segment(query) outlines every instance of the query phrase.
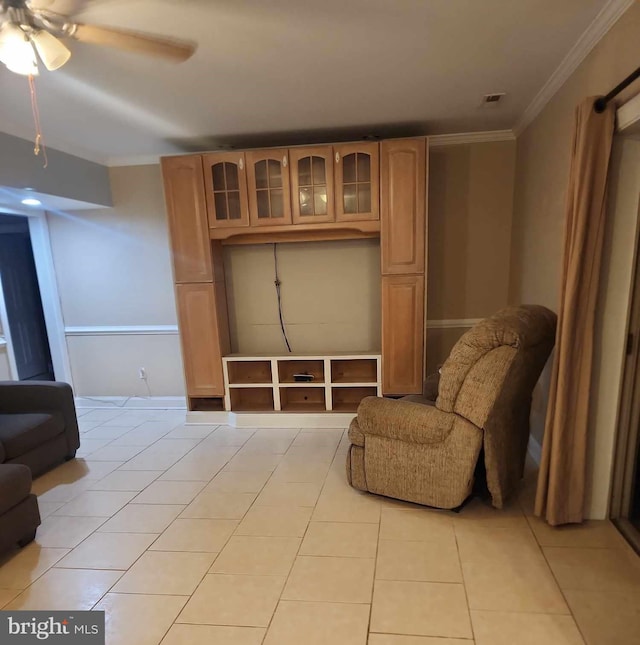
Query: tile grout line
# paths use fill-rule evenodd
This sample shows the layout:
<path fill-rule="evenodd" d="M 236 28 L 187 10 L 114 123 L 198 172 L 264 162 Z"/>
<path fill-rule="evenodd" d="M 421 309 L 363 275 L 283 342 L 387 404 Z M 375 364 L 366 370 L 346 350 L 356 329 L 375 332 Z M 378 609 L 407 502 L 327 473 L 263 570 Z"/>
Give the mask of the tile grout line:
<path fill-rule="evenodd" d="M 149 552 L 151 546 L 156 543 L 163 533 L 177 520 L 179 516 L 175 517 L 172 521 L 161 533 L 157 534 L 147 534 L 150 535 L 156 535 L 156 538 L 140 555 L 123 573 L 114 584 L 110 587 L 108 591 L 107 591 L 103 594 L 98 602 L 93 605 L 92 609 L 96 609 L 94 608 L 105 598 L 107 594 L 111 592 L 110 590 L 119 582 L 120 578 L 124 577 L 125 574 L 131 570 L 134 565 L 140 560 L 145 553 Z M 215 434 L 221 426 L 219 424 L 208 436 Z M 169 630 L 175 624 L 175 620 L 174 620 L 169 627 L 167 631 L 163 636 L 163 640 L 164 639 Z M 180 614 L 186 605 L 188 601 L 188 600 L 187 600 L 176 617 L 177 618 Z M 216 472 L 216 473 L 211 479 L 208 483 L 210 483 L 220 471 L 221 469 Z M 162 475 L 161 475 L 152 482 L 153 483 L 159 479 Z M 144 488 L 142 492 L 152 484 L 150 484 Z M 165 474 L 169 468 L 168 468 L 166 469 L 165 469 L 163 474 Z M 214 560 L 215 563 L 215 560 L 219 554 L 220 553 L 219 551 Z M 192 593 L 189 597 L 189 599 L 194 595 Z M 235 454 L 234 452 L 234 457 L 237 452 L 237 450 Z M 207 571 L 203 574 L 206 575 Z M 200 444 L 196 444 L 195 448 L 196 446 Z M 185 505 L 185 509 L 186 507 L 188 505 Z M 136 472 L 134 471 L 129 471 L 132 472 Z M 224 464 L 228 463 L 228 461 Z M 202 581 L 203 580 L 201 580 L 200 585 Z M 168 431 L 171 432 L 172 430 Z M 172 465 L 170 468 L 173 467 Z M 204 575 L 203 577 L 204 580 Z M 159 643 L 161 642 L 160 640 Z"/>
<path fill-rule="evenodd" d="M 22 590 L 20 595 L 25 592 L 39 580 L 48 572 L 52 569 L 56 568 L 59 569 L 73 569 L 75 568 L 65 567 L 61 567 L 57 566 L 61 561 L 69 555 L 70 555 L 73 550 L 77 548 L 83 543 L 87 540 L 98 531 L 98 529 L 108 522 L 113 516 L 113 515 L 103 521 L 96 529 L 95 529 L 75 546 L 73 547 L 63 547 L 69 550 L 68 551 L 68 552 L 60 558 L 53 564 L 49 567 L 33 580 L 30 583 L 24 590 Z M 60 508 L 65 505 L 75 500 L 80 496 L 86 492 L 89 492 L 85 490 L 86 491 L 83 491 L 66 502 L 64 502 Z M 106 476 L 96 481 L 100 481 L 109 475 L 106 475 Z M 105 592 L 101 598 L 102 599 L 108 592 Z M 138 425 L 142 425 L 147 422 L 145 421 Z M 86 461 L 91 461 L 84 458 L 80 458 Z M 111 472 L 114 472 L 119 469 L 117 468 Z M 122 465 L 128 462 L 122 462 L 121 465 Z M 115 515 L 120 511 L 116 511 L 117 512 L 113 514 Z M 98 424 L 100 425 L 96 427 L 98 427 L 104 424 Z M 57 516 L 60 517 L 67 517 L 65 516 Z M 137 427 L 133 429 L 135 429 L 140 426 L 135 426 Z M 114 570 L 112 569 L 105 569 L 108 570 Z M 171 433 L 171 430 L 167 431 Z M 48 548 L 46 547 L 41 547 L 44 548 Z M 49 471 L 47 472 L 51 472 L 53 471 Z M 131 491 L 127 491 L 125 492 L 129 492 Z M 96 570 L 100 570 L 102 569 L 98 569 Z M 128 569 L 124 572 L 128 571 Z M 178 424 L 177 423 L 176 428 Z M 71 482 L 74 483 L 76 482 Z M 119 491 L 122 492 L 124 491 Z M 116 584 L 115 582 L 114 585 Z M 112 588 L 111 586 L 110 589 Z"/>
<path fill-rule="evenodd" d="M 565 594 L 565 591 L 560 584 L 553 569 L 535 532 L 532 527 L 529 517 L 525 515 L 526 520 L 534 539 L 536 545 L 559 591 L 570 613 L 570 614 L 584 644 L 586 645 L 587 641 L 586 636 L 581 627 Z"/>
<path fill-rule="evenodd" d="M 44 571 L 27 585 L 24 589 L 20 590 L 20 592 L 16 598 L 24 593 L 29 589 L 47 573 L 52 569 L 56 568 L 59 569 L 64 569 L 77 570 L 80 568 L 64 567 L 60 567 L 56 565 L 60 562 L 66 557 L 75 549 L 77 548 L 93 535 L 98 532 L 98 529 L 111 519 L 111 518 L 120 511 L 116 511 L 113 515 L 108 518 L 89 534 L 76 545 L 73 547 L 59 547 L 62 548 L 67 549 L 67 553 L 66 553 Z M 117 571 L 123 571 L 123 573 L 118 580 L 125 575 L 125 574 L 142 556 L 142 553 L 141 556 L 135 560 L 135 561 L 129 568 L 125 570 L 113 569 L 88 569 L 84 568 L 83 570 L 94 570 Z M 73 501 L 86 492 L 90 491 L 86 490 L 73 497 L 67 501 L 62 503 L 61 508 L 65 505 Z M 145 423 L 149 422 L 154 420 L 146 420 L 135 426 L 128 432 L 131 432 L 138 428 Z M 106 421 L 98 424 L 96 428 L 92 428 L 92 430 L 104 425 L 105 424 L 117 417 L 113 417 L 113 418 Z M 98 603 L 94 604 L 92 608 L 96 606 L 100 602 L 101 602 L 104 597 L 110 591 L 106 591 L 101 597 Z M 179 425 L 186 425 L 178 423 L 174 427 L 168 430 L 167 434 L 173 431 Z M 97 482 L 101 481 L 117 470 L 119 470 L 119 467 L 101 479 L 97 480 Z M 220 426 L 218 424 L 214 429 L 209 436 L 217 431 Z M 160 437 L 149 446 L 154 445 L 158 441 L 166 435 Z M 193 445 L 193 449 L 197 447 L 201 442 L 204 438 L 194 446 Z M 152 533 L 141 533 L 144 535 L 155 535 Z M 142 489 L 144 490 L 154 482 L 152 482 Z M 92 461 L 83 457 L 82 459 L 85 461 Z M 109 589 L 113 588 L 117 582 L 117 580 Z M 116 492 L 133 492 L 131 491 L 113 491 Z M 121 465 L 125 465 L 123 464 L 128 462 L 121 462 Z M 66 516 L 56 516 L 59 517 L 68 517 Z M 158 539 L 156 538 L 152 544 Z M 148 547 L 144 552 L 148 551 Z M 105 447 L 110 444 L 106 444 Z M 142 449 L 146 451 L 146 448 Z M 165 473 L 166 471 L 169 469 L 165 469 Z M 135 471 L 129 471 L 132 472 L 137 472 Z M 41 547 L 44 548 L 49 548 L 47 547 Z M 115 416 L 120 416 L 119 414 Z M 51 470 L 47 472 L 52 472 Z M 82 437 L 79 438 L 82 440 Z M 116 440 L 118 439 L 114 439 L 114 441 Z M 45 475 L 48 473 L 44 473 Z M 161 535 L 161 533 L 157 536 Z M 123 434 L 129 434 L 128 433 Z M 187 453 L 186 452 L 185 457 Z M 71 482 L 74 483 L 76 482 Z M 51 490 L 53 489 L 48 489 Z M 45 491 L 48 492 L 50 491 Z M 121 510 L 123 509 L 118 509 Z M 55 514 L 50 514 L 53 515 Z"/>
<path fill-rule="evenodd" d="M 273 475 L 274 470 L 269 477 L 265 482 L 257 493 L 253 501 L 244 513 L 243 517 L 238 520 L 233 532 L 230 534 L 221 546 L 220 550 L 216 554 L 216 555 L 212 563 L 208 569 L 203 575 L 201 579 L 193 593 L 189 595 L 187 600 L 176 617 L 176 619 L 180 616 L 182 612 L 188 603 L 197 591 L 208 574 L 210 575 L 210 570 L 213 566 L 220 555 L 229 542 L 235 535 L 235 531 L 251 508 L 252 508 L 256 500 L 269 481 Z M 228 465 L 229 463 L 240 451 L 255 435 L 255 434 L 259 428 L 258 428 L 239 446 L 231 446 L 237 448 L 233 455 L 228 458 L 224 465 L 220 467 L 209 481 L 204 485 L 203 489 L 207 487 L 216 478 L 219 473 L 223 471 L 224 467 Z M 174 625 L 188 624 L 190 623 L 177 623 L 175 619 L 165 633 L 163 639 L 165 638 L 168 632 Z M 214 518 L 181 518 L 184 519 L 216 519 Z M 153 544 L 160 538 L 162 534 L 161 533 L 158 537 L 147 550 L 148 551 Z M 172 524 L 181 517 L 177 516 L 172 523 Z M 245 472 L 243 471 L 225 471 L 228 472 Z M 214 434 L 220 426 L 217 427 L 215 431 L 210 434 Z M 225 519 L 224 517 L 219 519 Z M 251 472 L 250 470 L 246 472 Z M 266 636 L 266 630 L 265 633 Z M 211 574 L 212 575 L 216 574 Z"/>
<path fill-rule="evenodd" d="M 265 642 L 279 605 L 282 601 L 282 595 L 284 592 L 299 554 L 302 545 L 306 536 L 313 512 L 312 510 L 301 538 L 295 555 L 291 563 L 282 588 L 261 641 L 261 645 Z M 329 471 L 328 470 L 317 498 L 319 499 L 325 484 Z M 287 453 L 301 432 L 300 428 L 297 435 L 294 438 L 288 448 Z M 275 471 L 275 469 L 265 485 L 265 487 L 272 478 Z M 313 508 L 315 509 L 315 503 Z"/>
<path fill-rule="evenodd" d="M 464 591 L 472 637 L 472 642 L 475 642 L 475 631 L 473 623 L 469 598 L 465 576 L 464 569 L 460 552 L 460 546 L 458 540 L 458 533 L 456 530 L 456 526 L 455 521 L 452 520 L 452 527 L 458 560 L 458 562 L 462 579 L 462 585 Z"/>
<path fill-rule="evenodd" d="M 297 550 L 290 567 L 277 602 L 275 606 L 261 642 L 261 645 L 265 643 L 267 637 L 279 605 L 282 601 L 282 595 L 285 590 L 301 548 L 312 520 L 314 511 L 326 484 L 326 481 L 340 446 L 340 441 L 338 441 L 331 464 L 325 475 L 321 488 L 308 520 Z M 287 451 L 291 448 L 296 439 L 301 433 L 303 429 L 299 429 L 298 433 L 291 443 Z M 271 480 L 273 473 L 267 482 Z"/>
<path fill-rule="evenodd" d="M 374 562 L 374 570 L 371 594 L 371 600 L 369 612 L 369 618 L 367 626 L 367 643 L 369 643 L 371 632 L 371 625 L 373 613 L 373 604 L 376 585 L 376 578 L 378 558 L 381 537 L 382 515 L 382 508 L 381 506 L 378 527 L 378 532 L 376 544 L 376 550 Z M 350 445 L 348 449 L 350 450 Z"/>

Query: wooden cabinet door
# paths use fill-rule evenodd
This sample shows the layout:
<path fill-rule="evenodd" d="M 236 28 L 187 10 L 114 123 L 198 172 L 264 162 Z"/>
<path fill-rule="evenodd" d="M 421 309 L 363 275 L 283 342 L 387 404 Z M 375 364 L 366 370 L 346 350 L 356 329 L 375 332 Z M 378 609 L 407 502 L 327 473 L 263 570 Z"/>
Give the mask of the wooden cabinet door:
<path fill-rule="evenodd" d="M 335 221 L 334 198 L 333 150 L 331 146 L 295 148 L 289 151 L 291 186 L 292 218 L 294 224 L 303 223 L 308 224 L 330 222 Z"/>
<path fill-rule="evenodd" d="M 389 140 L 381 142 L 381 266 L 382 274 L 417 274 L 425 272 L 426 200 L 426 139 L 413 139 Z"/>
<path fill-rule="evenodd" d="M 377 141 L 336 145 L 334 149 L 335 185 L 336 189 L 335 199 L 336 221 L 350 221 L 373 220 L 379 219 L 379 147 Z"/>
<path fill-rule="evenodd" d="M 250 150 L 246 154 L 249 200 L 250 221 L 252 226 L 263 226 L 292 224 L 290 195 L 289 157 L 287 149 Z"/>
<path fill-rule="evenodd" d="M 186 384 L 188 396 L 224 396 L 224 386 L 220 338 L 216 313 L 216 301 L 214 283 L 199 283 L 195 284 L 176 284 L 176 298 Z"/>
<path fill-rule="evenodd" d="M 174 265 L 174 277 L 176 282 L 204 282 L 212 280 L 212 270 L 209 231 L 207 223 L 206 205 L 201 155 L 162 158 L 162 166 L 166 203 Z"/>
<path fill-rule="evenodd" d="M 382 276 L 382 389 L 384 395 L 396 395 L 421 394 L 423 385 L 424 343 L 424 300 L 425 296 L 423 275 L 409 275 L 405 276 Z"/>
<path fill-rule="evenodd" d="M 203 155 L 204 178 L 207 202 L 209 228 L 235 227 L 249 226 L 249 212 L 246 173 L 246 164 L 244 152 L 223 152 Z"/>

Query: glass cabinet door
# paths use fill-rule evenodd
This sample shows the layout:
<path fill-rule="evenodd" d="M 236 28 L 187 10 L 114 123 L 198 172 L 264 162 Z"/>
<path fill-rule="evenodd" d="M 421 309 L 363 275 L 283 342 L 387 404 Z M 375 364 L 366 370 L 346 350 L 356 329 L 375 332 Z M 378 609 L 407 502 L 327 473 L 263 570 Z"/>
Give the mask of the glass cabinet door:
<path fill-rule="evenodd" d="M 336 221 L 379 220 L 379 154 L 377 141 L 338 145 L 334 146 L 334 159 L 336 194 Z"/>
<path fill-rule="evenodd" d="M 311 148 L 294 148 L 289 151 L 292 192 L 292 210 L 294 223 L 319 223 L 335 221 L 334 200 L 333 151 L 331 145 Z"/>
<path fill-rule="evenodd" d="M 203 155 L 209 228 L 249 226 L 249 211 L 247 190 L 245 154 L 241 152 L 223 152 Z"/>
<path fill-rule="evenodd" d="M 248 151 L 246 155 L 248 167 L 249 206 L 251 225 L 256 226 L 278 225 L 291 224 L 290 184 L 288 150 L 280 149 L 262 150 Z"/>

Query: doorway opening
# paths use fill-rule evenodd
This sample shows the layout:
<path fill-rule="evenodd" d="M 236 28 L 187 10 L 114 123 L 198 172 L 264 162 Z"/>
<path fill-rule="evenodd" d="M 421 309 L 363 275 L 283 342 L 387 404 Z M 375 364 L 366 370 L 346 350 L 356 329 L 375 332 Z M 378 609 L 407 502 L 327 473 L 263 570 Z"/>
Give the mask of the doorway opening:
<path fill-rule="evenodd" d="M 26 217 L 0 214 L 0 280 L 4 298 L 5 324 L 8 328 L 4 330 L 5 335 L 10 336 L 15 365 L 13 377 L 19 380 L 55 380 L 53 365 L 31 239 L 28 221 Z"/>
<path fill-rule="evenodd" d="M 636 233 L 636 249 L 629 296 L 629 311 L 627 323 L 626 354 L 623 365 L 623 372 L 618 415 L 617 444 L 615 451 L 611 504 L 611 518 L 633 548 L 640 553 L 640 239 Z M 612 159 L 612 184 L 613 212 L 627 212 L 626 222 L 635 222 L 636 231 L 640 230 L 640 122 L 615 138 Z"/>

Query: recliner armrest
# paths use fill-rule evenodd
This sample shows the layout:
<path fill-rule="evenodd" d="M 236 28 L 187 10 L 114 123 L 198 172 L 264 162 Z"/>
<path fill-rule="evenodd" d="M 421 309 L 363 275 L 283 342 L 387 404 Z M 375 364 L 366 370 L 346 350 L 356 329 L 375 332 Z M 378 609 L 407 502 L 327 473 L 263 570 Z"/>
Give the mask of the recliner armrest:
<path fill-rule="evenodd" d="M 396 439 L 402 441 L 421 444 L 440 443 L 451 433 L 456 416 L 454 413 L 444 412 L 433 406 L 399 400 L 386 399 L 377 397 L 366 397 L 361 402 L 357 410 L 359 430 L 366 435 L 373 435 Z"/>

